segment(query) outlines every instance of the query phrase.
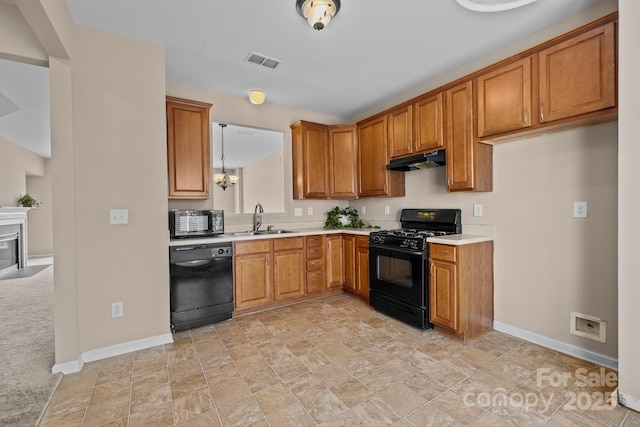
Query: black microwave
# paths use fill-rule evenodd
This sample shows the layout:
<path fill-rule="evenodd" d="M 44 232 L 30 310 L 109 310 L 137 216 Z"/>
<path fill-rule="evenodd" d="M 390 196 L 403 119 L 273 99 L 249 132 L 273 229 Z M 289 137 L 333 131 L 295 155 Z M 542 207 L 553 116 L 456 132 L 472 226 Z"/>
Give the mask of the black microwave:
<path fill-rule="evenodd" d="M 169 213 L 169 222 L 170 238 L 174 239 L 185 238 L 199 238 L 215 236 L 224 233 L 224 210 L 171 210 Z"/>

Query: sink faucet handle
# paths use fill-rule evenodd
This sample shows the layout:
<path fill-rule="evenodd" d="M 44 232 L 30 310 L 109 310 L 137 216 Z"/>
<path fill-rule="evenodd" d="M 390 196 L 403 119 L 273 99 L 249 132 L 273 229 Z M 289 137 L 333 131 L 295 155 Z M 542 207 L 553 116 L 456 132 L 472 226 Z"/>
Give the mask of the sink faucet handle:
<path fill-rule="evenodd" d="M 268 227 L 267 225 L 267 231 L 272 231 L 274 226 L 273 225 L 269 225 Z"/>

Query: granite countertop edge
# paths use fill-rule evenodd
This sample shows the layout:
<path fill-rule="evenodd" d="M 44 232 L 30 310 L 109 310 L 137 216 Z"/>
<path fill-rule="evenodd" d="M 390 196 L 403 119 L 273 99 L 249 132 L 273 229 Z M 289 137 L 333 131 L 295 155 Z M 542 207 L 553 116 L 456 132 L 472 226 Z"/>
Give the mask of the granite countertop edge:
<path fill-rule="evenodd" d="M 427 240 L 428 243 L 433 243 L 458 246 L 459 245 L 463 245 L 484 242 L 493 240 L 493 236 L 483 235 L 459 234 L 453 235 L 432 237 L 428 237 Z"/>

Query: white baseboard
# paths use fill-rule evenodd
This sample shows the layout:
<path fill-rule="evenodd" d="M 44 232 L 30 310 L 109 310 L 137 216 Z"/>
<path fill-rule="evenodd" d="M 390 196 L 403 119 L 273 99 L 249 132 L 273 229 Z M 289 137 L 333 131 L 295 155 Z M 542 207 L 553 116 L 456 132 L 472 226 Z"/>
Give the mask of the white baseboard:
<path fill-rule="evenodd" d="M 640 399 L 622 392 L 621 393 L 619 389 L 618 392 L 618 400 L 620 404 L 626 407 L 634 410 L 638 412 L 640 412 Z"/>
<path fill-rule="evenodd" d="M 551 349 L 610 368 L 616 370 L 618 369 L 618 359 L 613 357 L 595 352 L 570 344 L 551 338 L 508 324 L 498 321 L 494 321 L 494 329 Z"/>
<path fill-rule="evenodd" d="M 67 374 L 78 372 L 82 369 L 84 362 L 90 362 L 137 351 L 156 346 L 173 343 L 173 336 L 170 332 L 166 334 L 160 335 L 114 345 L 87 351 L 81 353 L 77 361 L 73 361 L 55 364 L 52 370 L 53 374 L 60 372 Z"/>
<path fill-rule="evenodd" d="M 52 374 L 60 373 L 67 374 L 78 372 L 81 370 L 84 362 L 82 360 L 80 356 L 79 359 L 75 361 L 66 362 L 60 363 L 56 363 L 52 368 Z"/>

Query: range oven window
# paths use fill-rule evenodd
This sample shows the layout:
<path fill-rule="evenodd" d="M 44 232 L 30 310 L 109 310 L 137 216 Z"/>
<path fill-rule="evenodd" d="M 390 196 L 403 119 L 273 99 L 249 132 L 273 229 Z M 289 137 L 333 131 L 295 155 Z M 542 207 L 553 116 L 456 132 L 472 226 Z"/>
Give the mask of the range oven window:
<path fill-rule="evenodd" d="M 406 259 L 383 255 L 377 257 L 378 269 L 378 279 L 391 284 L 406 288 L 411 288 L 413 285 L 413 276 L 412 272 L 413 268 L 410 259 Z"/>
<path fill-rule="evenodd" d="M 414 306 L 421 307 L 426 304 L 426 291 L 425 282 L 426 258 L 420 253 L 391 248 L 370 245 L 370 287 L 372 292 L 376 292 Z"/>

